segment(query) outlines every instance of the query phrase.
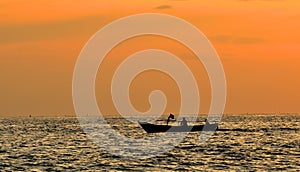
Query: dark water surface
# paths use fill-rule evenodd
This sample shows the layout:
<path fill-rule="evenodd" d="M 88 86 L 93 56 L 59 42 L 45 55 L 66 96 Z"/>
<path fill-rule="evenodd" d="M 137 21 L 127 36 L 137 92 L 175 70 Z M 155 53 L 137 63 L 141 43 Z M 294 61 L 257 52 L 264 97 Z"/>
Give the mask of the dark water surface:
<path fill-rule="evenodd" d="M 121 157 L 110 154 L 89 140 L 86 135 L 82 130 L 76 118 L 0 118 L 0 171 L 77 171 L 81 170 L 94 171 L 104 171 L 108 170 L 117 171 L 137 170 L 160 171 L 189 170 L 187 171 L 210 170 L 284 170 L 300 171 L 300 115 L 224 115 L 219 127 L 227 130 L 238 129 L 240 131 L 217 131 L 207 142 L 199 144 L 199 133 L 196 132 L 188 134 L 184 141 L 169 152 L 161 154 L 155 157 L 146 159 L 125 159 Z M 136 123 L 130 123 L 124 119 L 116 118 L 109 118 L 110 124 L 123 134 L 128 136 L 132 135 L 144 137 L 149 137 Z M 206 116 L 203 116 L 198 120 L 203 121 Z"/>

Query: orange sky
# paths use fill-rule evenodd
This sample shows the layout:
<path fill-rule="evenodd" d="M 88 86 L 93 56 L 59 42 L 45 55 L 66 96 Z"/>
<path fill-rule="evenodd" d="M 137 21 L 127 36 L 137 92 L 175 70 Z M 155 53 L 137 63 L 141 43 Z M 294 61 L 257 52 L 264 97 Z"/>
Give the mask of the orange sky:
<path fill-rule="evenodd" d="M 300 112 L 300 80 L 300 1 L 296 0 L 205 0 L 201 1 L 193 0 L 147 1 L 111 1 L 87 0 L 83 1 L 65 0 L 54 1 L 16 0 L 1 0 L 0 5 L 0 80 L 0 115 L 19 115 L 23 114 L 42 115 L 74 115 L 72 100 L 72 76 L 75 63 L 81 49 L 92 35 L 102 27 L 115 19 L 129 15 L 150 12 L 170 14 L 184 19 L 198 27 L 210 40 L 218 52 L 224 67 L 227 80 L 227 101 L 225 113 L 286 112 Z M 149 37 L 145 36 L 125 41 L 114 49 L 107 57 L 99 70 L 105 72 L 98 76 L 96 87 L 98 104 L 106 115 L 116 113 L 109 96 L 109 90 L 108 79 L 119 62 L 131 53 L 142 49 L 153 48 L 160 48 L 172 52 L 184 60 L 194 73 L 200 86 L 201 102 L 200 113 L 206 113 L 210 102 L 210 95 L 209 82 L 200 62 L 193 60 L 192 53 L 174 41 L 156 37 Z M 147 98 L 150 90 L 159 88 L 165 91 L 170 100 L 166 112 L 177 112 L 179 99 L 177 87 L 168 77 L 154 72 L 142 74 L 132 83 L 132 100 L 137 109 L 144 111 L 148 109 Z M 143 78 L 152 78 L 149 80 L 160 84 L 145 84 Z M 172 88 L 166 87 L 166 81 Z"/>

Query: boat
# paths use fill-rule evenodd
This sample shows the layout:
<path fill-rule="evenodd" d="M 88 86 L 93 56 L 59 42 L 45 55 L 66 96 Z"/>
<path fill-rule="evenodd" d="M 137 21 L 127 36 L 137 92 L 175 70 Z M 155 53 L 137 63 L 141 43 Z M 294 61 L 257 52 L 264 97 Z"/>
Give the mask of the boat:
<path fill-rule="evenodd" d="M 159 125 L 153 124 L 146 122 L 139 122 L 140 126 L 148 133 L 152 133 L 167 132 L 190 132 L 205 131 L 214 131 L 218 129 L 218 124 L 209 124 L 208 122 L 204 125 L 195 125 L 191 126 L 187 125 L 177 125 L 179 126 L 173 125 L 174 126 L 168 125 Z M 206 128 L 205 129 L 205 130 L 202 129 Z"/>

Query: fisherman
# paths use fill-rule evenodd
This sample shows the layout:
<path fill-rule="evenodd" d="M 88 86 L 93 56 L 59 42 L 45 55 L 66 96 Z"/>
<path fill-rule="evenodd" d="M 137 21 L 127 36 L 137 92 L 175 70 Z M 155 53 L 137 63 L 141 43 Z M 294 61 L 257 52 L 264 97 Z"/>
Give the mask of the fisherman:
<path fill-rule="evenodd" d="M 206 118 L 205 121 L 205 125 L 210 125 L 210 124 Z"/>
<path fill-rule="evenodd" d="M 183 126 L 187 126 L 187 122 L 185 118 L 183 117 L 182 121 L 181 122 L 182 127 Z"/>
<path fill-rule="evenodd" d="M 170 114 L 167 120 L 167 126 L 168 124 L 170 120 L 170 119 L 174 119 L 174 115 L 172 114 Z"/>

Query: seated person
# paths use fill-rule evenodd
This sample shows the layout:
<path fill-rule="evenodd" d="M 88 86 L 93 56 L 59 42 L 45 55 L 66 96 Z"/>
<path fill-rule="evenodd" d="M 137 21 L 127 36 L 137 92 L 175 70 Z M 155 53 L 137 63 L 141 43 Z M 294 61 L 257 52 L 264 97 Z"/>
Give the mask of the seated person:
<path fill-rule="evenodd" d="M 183 126 L 187 126 L 187 122 L 185 118 L 183 118 L 181 122 L 182 127 Z"/>

